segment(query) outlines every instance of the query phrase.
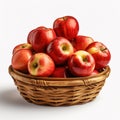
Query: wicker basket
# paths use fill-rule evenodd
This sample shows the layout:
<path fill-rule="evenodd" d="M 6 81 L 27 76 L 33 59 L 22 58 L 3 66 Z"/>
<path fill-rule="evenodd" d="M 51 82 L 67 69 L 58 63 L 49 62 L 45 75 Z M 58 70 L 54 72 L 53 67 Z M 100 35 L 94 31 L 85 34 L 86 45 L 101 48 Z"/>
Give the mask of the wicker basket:
<path fill-rule="evenodd" d="M 29 102 L 31 102 L 35 104 L 44 105 L 58 106 L 65 105 L 72 105 L 86 103 L 93 100 L 99 93 L 104 84 L 106 79 L 109 75 L 110 71 L 110 67 L 108 66 L 106 67 L 104 71 L 103 71 L 97 75 L 86 77 L 67 78 L 60 78 L 36 77 L 25 74 L 24 74 L 13 69 L 12 66 L 9 66 L 9 73 L 13 79 L 18 90 L 23 97 Z"/>

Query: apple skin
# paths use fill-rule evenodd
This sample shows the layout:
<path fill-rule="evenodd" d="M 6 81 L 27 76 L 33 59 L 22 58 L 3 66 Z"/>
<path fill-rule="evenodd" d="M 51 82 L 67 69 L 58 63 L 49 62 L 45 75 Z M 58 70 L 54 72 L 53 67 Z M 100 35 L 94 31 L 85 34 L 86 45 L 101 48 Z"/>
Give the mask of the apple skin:
<path fill-rule="evenodd" d="M 60 65 L 64 64 L 73 53 L 74 51 L 72 44 L 67 39 L 63 37 L 57 37 L 57 38 L 50 42 L 50 43 L 47 48 L 47 53 L 54 61 L 56 65 Z"/>
<path fill-rule="evenodd" d="M 32 45 L 28 43 L 21 43 L 23 44 L 19 44 L 14 47 L 12 54 L 15 54 L 18 50 L 25 49 L 30 49 L 32 52 L 33 48 L 32 50 Z"/>
<path fill-rule="evenodd" d="M 66 74 L 66 70 L 65 66 L 59 66 L 61 67 L 56 67 L 54 71 L 51 76 L 51 77 L 62 78 L 66 78 L 67 77 Z"/>
<path fill-rule="evenodd" d="M 45 53 L 38 53 L 34 54 L 31 58 L 28 63 L 28 70 L 31 75 L 35 76 L 46 77 L 50 76 L 53 72 L 55 68 L 55 66 L 54 62 L 50 56 L 49 56 Z"/>
<path fill-rule="evenodd" d="M 27 73 L 28 71 L 27 65 L 29 60 L 32 56 L 32 53 L 30 49 L 20 49 L 22 50 L 17 50 L 19 51 L 15 52 L 15 54 L 13 54 L 11 62 L 13 68 L 24 73 Z"/>
<path fill-rule="evenodd" d="M 92 38 L 88 36 L 79 35 L 77 36 L 76 36 L 74 40 L 73 39 L 72 43 L 76 51 L 81 50 L 85 50 L 89 44 L 92 44 L 90 43 L 94 42 L 93 38 Z"/>
<path fill-rule="evenodd" d="M 35 33 L 35 29 L 31 30 L 28 34 L 27 39 L 27 43 L 32 44 L 33 36 L 34 31 Z"/>
<path fill-rule="evenodd" d="M 35 28 L 39 30 L 46 29 L 46 27 L 44 26 L 38 26 L 40 27 Z"/>
<path fill-rule="evenodd" d="M 109 50 L 103 43 L 97 41 L 92 43 L 86 48 L 86 52 L 87 51 L 94 57 L 95 61 L 96 64 L 95 69 L 99 69 L 103 68 L 109 64 L 107 63 L 109 63 L 111 58 L 111 54 Z"/>
<path fill-rule="evenodd" d="M 66 77 L 68 78 L 70 78 L 77 77 L 73 75 L 70 70 L 68 66 L 66 66 Z"/>
<path fill-rule="evenodd" d="M 94 69 L 90 76 L 96 75 L 99 74 L 98 70 Z"/>
<path fill-rule="evenodd" d="M 55 30 L 57 36 L 62 37 L 64 37 L 68 39 L 69 40 L 73 40 L 71 39 L 75 38 L 79 31 L 79 24 L 77 20 L 77 19 L 72 16 L 65 16 L 63 17 L 58 18 L 54 21 L 53 25 L 53 29 Z"/>
<path fill-rule="evenodd" d="M 91 54 L 83 50 L 80 50 L 76 52 L 69 58 L 68 63 L 68 65 L 69 69 L 74 76 L 77 76 L 79 77 L 82 76 L 80 77 L 85 76 L 89 76 L 93 71 L 95 67 L 95 63 L 94 59 Z"/>
<path fill-rule="evenodd" d="M 31 43 L 33 48 L 35 52 L 45 52 L 47 46 L 52 40 L 56 38 L 56 34 L 54 30 L 51 28 L 47 28 L 42 26 L 40 27 L 39 27 L 35 29 L 32 31 L 31 30 L 31 35 L 29 35 L 30 40 L 29 38 L 28 41 L 30 43 Z"/>
<path fill-rule="evenodd" d="M 44 26 L 40 26 L 32 30 L 28 33 L 27 39 L 27 43 L 32 44 L 33 36 L 33 35 L 36 30 L 36 29 L 41 30 L 45 28 Z"/>

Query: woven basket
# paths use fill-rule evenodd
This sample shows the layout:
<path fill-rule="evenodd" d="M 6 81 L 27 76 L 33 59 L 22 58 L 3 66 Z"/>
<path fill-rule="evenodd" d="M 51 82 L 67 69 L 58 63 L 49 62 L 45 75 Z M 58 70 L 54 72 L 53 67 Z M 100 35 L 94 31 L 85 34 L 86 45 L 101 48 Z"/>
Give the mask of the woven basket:
<path fill-rule="evenodd" d="M 97 75 L 86 77 L 67 78 L 61 78 L 35 77 L 30 75 L 24 74 L 13 69 L 12 66 L 9 66 L 9 73 L 13 79 L 18 90 L 23 97 L 29 102 L 31 102 L 35 104 L 44 105 L 58 106 L 65 105 L 72 105 L 86 103 L 93 100 L 99 93 L 104 84 L 106 79 L 109 75 L 110 71 L 110 67 L 108 66 L 106 67 L 104 71 L 103 71 Z"/>

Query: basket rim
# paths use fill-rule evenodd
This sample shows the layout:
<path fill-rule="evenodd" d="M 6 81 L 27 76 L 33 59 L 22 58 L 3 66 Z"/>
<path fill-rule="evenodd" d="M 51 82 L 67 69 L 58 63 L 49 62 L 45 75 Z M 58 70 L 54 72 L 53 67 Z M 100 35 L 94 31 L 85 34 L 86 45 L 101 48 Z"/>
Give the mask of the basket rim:
<path fill-rule="evenodd" d="M 26 74 L 16 70 L 11 66 L 13 65 L 10 65 L 8 69 L 9 69 L 9 74 L 10 72 L 11 71 L 19 75 L 27 78 L 36 79 L 41 80 L 39 79 L 49 80 L 53 79 L 51 80 L 67 80 L 65 79 L 70 80 L 68 79 L 73 80 L 77 80 L 90 79 L 101 76 L 102 75 L 106 75 L 106 77 L 109 76 L 105 74 L 108 73 L 109 75 L 110 71 L 111 71 L 109 66 L 106 66 L 103 71 L 96 75 L 81 77 L 74 77 L 66 78 L 62 78 L 48 77 L 43 77 L 33 76 L 29 74 Z"/>
<path fill-rule="evenodd" d="M 15 68 L 14 70 L 10 64 L 9 69 L 9 73 L 14 80 L 17 81 L 21 82 L 25 84 L 31 84 L 37 86 L 62 86 L 60 87 L 67 86 L 65 87 L 70 86 L 76 86 L 80 85 L 87 86 L 98 83 L 99 82 L 105 81 L 105 79 L 109 76 L 110 72 L 110 67 L 108 66 L 106 66 L 105 70 L 100 73 L 96 75 L 86 77 L 82 77 L 66 78 L 61 78 L 45 77 L 37 77 L 25 74 L 15 70 Z"/>

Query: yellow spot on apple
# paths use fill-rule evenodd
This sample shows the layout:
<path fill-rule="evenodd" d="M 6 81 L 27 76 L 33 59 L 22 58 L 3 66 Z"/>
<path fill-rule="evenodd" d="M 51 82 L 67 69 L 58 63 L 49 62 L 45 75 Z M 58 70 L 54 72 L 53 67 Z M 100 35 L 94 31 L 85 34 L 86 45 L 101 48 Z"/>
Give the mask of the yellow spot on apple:
<path fill-rule="evenodd" d="M 93 47 L 87 50 L 87 51 L 92 54 L 96 53 L 100 50 L 97 49 L 99 48 Z"/>

